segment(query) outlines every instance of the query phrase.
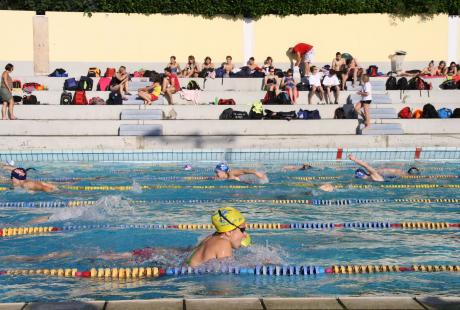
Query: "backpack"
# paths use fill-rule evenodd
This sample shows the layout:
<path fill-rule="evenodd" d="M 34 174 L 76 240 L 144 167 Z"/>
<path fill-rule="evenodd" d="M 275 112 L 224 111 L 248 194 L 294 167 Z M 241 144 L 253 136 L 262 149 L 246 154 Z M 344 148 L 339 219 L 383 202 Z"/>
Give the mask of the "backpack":
<path fill-rule="evenodd" d="M 97 91 L 105 91 L 109 90 L 110 82 L 111 82 L 111 78 L 101 77 L 98 82 L 97 87 Z"/>
<path fill-rule="evenodd" d="M 81 76 L 79 81 L 78 84 L 78 88 L 76 89 L 80 90 L 91 91 L 93 87 L 93 82 L 92 78 L 84 76 Z"/>
<path fill-rule="evenodd" d="M 447 108 L 442 108 L 438 110 L 438 114 L 439 118 L 451 118 L 452 114 L 452 110 Z"/>
<path fill-rule="evenodd" d="M 12 84 L 14 89 L 17 88 L 15 89 L 20 89 L 22 88 L 22 84 L 20 80 L 13 80 Z"/>
<path fill-rule="evenodd" d="M 77 105 L 87 105 L 88 103 L 85 90 L 79 90 L 75 91 L 73 99 L 72 104 Z"/>
<path fill-rule="evenodd" d="M 69 92 L 64 91 L 61 95 L 60 101 L 60 105 L 68 105 L 72 104 L 72 94 Z"/>
<path fill-rule="evenodd" d="M 345 112 L 343 108 L 341 107 L 342 108 L 337 108 L 334 113 L 334 119 L 346 119 Z"/>
<path fill-rule="evenodd" d="M 442 89 L 446 90 L 449 89 L 457 89 L 458 87 L 456 81 L 452 80 L 445 80 L 445 81 L 441 83 L 439 87 Z"/>
<path fill-rule="evenodd" d="M 196 81 L 192 80 L 190 80 L 187 85 L 186 89 L 189 90 L 201 90 L 201 89 Z"/>
<path fill-rule="evenodd" d="M 396 90 L 398 89 L 397 85 L 397 81 L 396 77 L 392 76 L 390 76 L 387 80 L 385 86 L 386 86 L 386 90 Z"/>
<path fill-rule="evenodd" d="M 249 116 L 250 119 L 262 119 L 263 117 L 263 106 L 261 101 L 256 101 L 258 102 L 254 102 L 250 109 Z"/>
<path fill-rule="evenodd" d="M 451 118 L 460 118 L 460 108 L 455 108 L 452 114 Z"/>
<path fill-rule="evenodd" d="M 299 82 L 296 86 L 297 90 L 300 91 L 309 91 L 310 89 L 310 85 L 307 79 L 305 82 Z"/>
<path fill-rule="evenodd" d="M 23 97 L 17 95 L 13 95 L 13 101 L 16 103 L 18 103 L 22 101 L 23 99 Z"/>
<path fill-rule="evenodd" d="M 116 69 L 114 68 L 107 68 L 105 72 L 104 77 L 108 77 L 110 78 L 114 76 L 116 72 Z"/>
<path fill-rule="evenodd" d="M 438 112 L 436 110 L 432 104 L 425 104 L 423 107 L 422 118 L 439 118 Z"/>
<path fill-rule="evenodd" d="M 90 67 L 88 70 L 87 77 L 100 77 L 101 73 L 101 70 L 99 68 L 95 67 Z"/>
<path fill-rule="evenodd" d="M 234 100 L 232 99 L 219 99 L 218 104 L 219 105 L 234 105 L 236 104 Z"/>
<path fill-rule="evenodd" d="M 232 113 L 232 119 L 242 120 L 243 119 L 249 119 L 249 116 L 247 112 L 243 111 L 237 111 L 233 110 Z"/>
<path fill-rule="evenodd" d="M 410 107 L 405 107 L 398 113 L 398 117 L 404 119 L 408 119 L 412 118 L 412 113 Z"/>
<path fill-rule="evenodd" d="M 224 67 L 220 67 L 216 69 L 215 70 L 215 77 L 218 78 L 223 78 L 225 72 L 223 68 Z"/>
<path fill-rule="evenodd" d="M 249 78 L 251 75 L 251 69 L 247 66 L 245 66 L 240 68 L 240 69 L 241 70 L 234 74 L 234 77 L 247 78 Z"/>
<path fill-rule="evenodd" d="M 401 77 L 397 82 L 397 89 L 402 90 L 406 90 L 408 86 L 408 83 L 407 78 L 403 77 Z"/>
<path fill-rule="evenodd" d="M 249 75 L 251 76 L 249 77 L 254 78 L 261 78 L 265 77 L 265 73 L 260 71 L 255 71 Z"/>
<path fill-rule="evenodd" d="M 414 111 L 412 116 L 414 119 L 418 119 L 422 118 L 422 114 L 423 114 L 422 110 L 418 109 L 415 111 Z"/>
<path fill-rule="evenodd" d="M 378 75 L 378 67 L 375 65 L 371 65 L 371 67 L 370 65 L 366 71 L 367 75 L 371 77 L 374 77 Z"/>
<path fill-rule="evenodd" d="M 263 104 L 278 104 L 278 99 L 275 91 L 267 91 L 265 95 L 263 100 L 262 101 Z"/>
<path fill-rule="evenodd" d="M 283 112 L 274 112 L 270 110 L 266 109 L 265 110 L 265 119 L 280 119 L 289 120 L 297 118 L 297 115 L 295 111 Z"/>
<path fill-rule="evenodd" d="M 284 72 L 280 69 L 275 69 L 274 72 L 275 70 L 274 74 L 280 78 L 284 78 Z"/>
<path fill-rule="evenodd" d="M 106 104 L 105 100 L 99 97 L 94 97 L 90 99 L 89 102 L 90 105 L 104 105 Z"/>
<path fill-rule="evenodd" d="M 68 74 L 67 74 L 65 69 L 59 68 L 57 69 L 55 69 L 52 73 L 47 76 L 49 77 L 68 77 Z"/>
<path fill-rule="evenodd" d="M 297 112 L 297 117 L 300 119 L 306 119 L 304 120 L 311 119 L 321 119 L 320 114 L 318 110 L 314 110 L 312 111 L 300 109 L 298 113 Z"/>
<path fill-rule="evenodd" d="M 232 119 L 233 115 L 233 110 L 232 108 L 228 108 L 226 109 L 220 114 L 219 119 L 222 120 Z"/>
<path fill-rule="evenodd" d="M 285 92 L 280 92 L 277 97 L 276 100 L 277 103 L 283 105 L 287 104 L 290 105 L 291 103 L 291 101 L 288 94 Z"/>
<path fill-rule="evenodd" d="M 24 96 L 22 99 L 23 104 L 26 105 L 34 105 L 41 104 L 38 101 L 36 96 L 34 95 L 27 95 L 29 96 Z"/>
<path fill-rule="evenodd" d="M 414 90 L 419 90 L 420 92 L 420 97 L 421 95 L 421 91 L 423 90 L 427 90 L 428 94 L 428 98 L 429 96 L 429 90 L 433 89 L 431 83 L 428 83 L 421 78 L 417 76 L 409 80 L 407 89 Z"/>
<path fill-rule="evenodd" d="M 72 91 L 77 89 L 78 88 L 78 84 L 75 78 L 68 78 L 70 79 L 66 79 L 64 83 L 64 90 L 70 90 Z"/>
<path fill-rule="evenodd" d="M 121 105 L 122 103 L 122 98 L 120 93 L 118 92 L 111 92 L 107 101 L 106 100 L 107 105 Z"/>

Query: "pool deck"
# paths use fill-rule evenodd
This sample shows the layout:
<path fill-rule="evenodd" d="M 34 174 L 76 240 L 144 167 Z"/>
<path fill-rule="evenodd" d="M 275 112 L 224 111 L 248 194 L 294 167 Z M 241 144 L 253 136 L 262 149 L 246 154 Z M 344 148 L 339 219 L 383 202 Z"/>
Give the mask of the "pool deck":
<path fill-rule="evenodd" d="M 75 301 L 51 303 L 40 302 L 0 304 L 0 310 L 68 310 L 72 309 L 91 310 L 145 310 L 149 309 L 164 310 L 193 310 L 197 309 L 201 310 L 254 309 L 367 309 L 460 309 L 460 296 L 454 297 L 431 296 L 422 295 L 418 296 L 400 296 L 356 297 L 339 297 L 335 298 L 323 297 L 301 298 L 278 298 L 274 297 L 264 298 L 228 298 L 178 299 L 127 300 L 119 301 Z"/>

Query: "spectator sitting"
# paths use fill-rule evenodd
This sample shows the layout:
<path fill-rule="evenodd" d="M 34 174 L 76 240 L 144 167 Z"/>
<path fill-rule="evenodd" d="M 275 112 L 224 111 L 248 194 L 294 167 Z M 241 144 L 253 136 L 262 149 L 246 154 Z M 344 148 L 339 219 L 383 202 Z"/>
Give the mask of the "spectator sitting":
<path fill-rule="evenodd" d="M 173 104 L 173 100 L 172 95 L 177 92 L 181 89 L 178 77 L 176 74 L 172 73 L 170 68 L 164 68 L 165 76 L 163 80 L 162 91 L 169 104 L 171 105 Z"/>
<path fill-rule="evenodd" d="M 278 93 L 279 88 L 281 83 L 281 81 L 278 76 L 274 74 L 274 69 L 272 66 L 269 70 L 269 74 L 264 77 L 264 90 L 269 91 L 275 91 Z"/>
<path fill-rule="evenodd" d="M 360 80 L 362 73 L 362 69 L 358 64 L 356 58 L 352 57 L 351 58 L 346 60 L 347 72 L 347 80 L 352 77 L 352 87 L 355 87 L 356 81 L 359 81 L 359 85 L 361 85 L 361 80 Z"/>
<path fill-rule="evenodd" d="M 433 76 L 435 75 L 436 71 L 436 69 L 434 65 L 434 61 L 432 60 L 431 60 L 426 68 L 423 69 L 420 74 L 422 75 Z"/>
<path fill-rule="evenodd" d="M 231 56 L 227 56 L 226 58 L 226 62 L 223 65 L 224 73 L 224 77 L 230 77 L 230 76 L 235 68 L 234 64 L 232 62 L 232 58 Z"/>
<path fill-rule="evenodd" d="M 251 71 L 251 74 L 257 71 L 262 71 L 262 68 L 259 67 L 255 62 L 255 61 L 254 57 L 250 57 L 247 63 L 247 65 Z"/>
<path fill-rule="evenodd" d="M 119 92 L 123 99 L 123 100 L 127 100 L 128 98 L 124 95 L 132 95 L 128 92 L 128 88 L 129 76 L 126 71 L 126 67 L 121 65 L 118 71 L 112 78 L 110 83 L 110 87 L 109 87 L 111 92 Z"/>
<path fill-rule="evenodd" d="M 323 80 L 323 84 L 326 89 L 326 95 L 325 97 L 326 103 L 331 104 L 331 101 L 330 96 L 331 90 L 333 90 L 334 94 L 334 104 L 338 104 L 339 93 L 340 91 L 340 86 L 339 88 L 340 83 L 336 74 L 338 74 L 332 68 L 324 78 Z"/>
<path fill-rule="evenodd" d="M 446 66 L 446 62 L 444 61 L 440 61 L 438 66 L 436 70 L 435 71 L 435 76 L 447 76 L 447 71 L 448 71 Z"/>
<path fill-rule="evenodd" d="M 314 46 L 304 43 L 298 43 L 293 47 L 289 48 L 287 54 L 290 60 L 292 65 L 293 60 L 295 60 L 294 67 L 299 67 L 303 71 L 304 75 L 309 75 L 311 71 L 310 69 L 310 65 L 313 61 L 314 53 Z"/>
<path fill-rule="evenodd" d="M 0 95 L 3 103 L 2 110 L 2 120 L 7 120 L 7 112 L 8 112 L 10 120 L 14 120 L 18 119 L 14 115 L 14 100 L 12 95 L 12 91 L 13 83 L 10 73 L 14 70 L 14 66 L 9 62 L 5 67 L 5 71 L 2 73 L 0 91 Z"/>
<path fill-rule="evenodd" d="M 201 72 L 200 71 L 199 77 L 205 78 L 209 76 L 214 70 L 215 67 L 210 57 L 208 55 L 204 60 L 204 61 Z"/>
<path fill-rule="evenodd" d="M 457 69 L 457 64 L 455 62 L 451 62 L 449 67 L 447 69 L 447 74 L 448 76 L 452 76 L 456 75 L 458 70 Z"/>
<path fill-rule="evenodd" d="M 346 63 L 346 61 L 342 56 L 340 52 L 337 52 L 335 57 L 332 62 L 332 68 L 336 73 L 337 77 L 340 79 L 341 83 L 341 90 L 344 90 L 346 87 L 346 81 L 348 77 L 348 71 Z"/>
<path fill-rule="evenodd" d="M 264 62 L 263 71 L 264 71 L 266 75 L 267 74 L 269 73 L 269 69 L 272 67 L 274 67 L 273 65 L 273 61 L 272 57 L 268 56 Z"/>
<path fill-rule="evenodd" d="M 198 77 L 200 70 L 198 63 L 196 63 L 195 58 L 192 54 L 188 58 L 188 62 L 185 68 L 182 72 L 182 77 Z"/>
<path fill-rule="evenodd" d="M 161 88 L 160 82 L 159 80 L 155 80 L 152 85 L 152 86 L 141 88 L 138 91 L 138 96 L 144 99 L 144 104 L 149 105 L 151 105 L 153 101 L 154 101 L 158 100 L 159 96 L 160 96 L 162 87 Z"/>
<path fill-rule="evenodd" d="M 283 79 L 281 85 L 288 94 L 292 103 L 295 104 L 297 99 L 299 95 L 296 85 L 297 84 L 293 76 L 293 71 L 292 69 L 288 69 L 286 73 L 286 75 Z"/>
<path fill-rule="evenodd" d="M 166 67 L 171 69 L 171 73 L 178 74 L 180 74 L 181 71 L 180 66 L 176 61 L 176 57 L 175 56 L 171 56 L 170 59 L 170 61 Z"/>
<path fill-rule="evenodd" d="M 312 66 L 311 69 L 311 74 L 309 77 L 310 91 L 308 95 L 308 104 L 311 104 L 311 99 L 318 90 L 320 99 L 322 101 L 324 97 L 324 91 L 321 84 L 321 74 L 320 74 L 318 69 L 316 66 Z"/>

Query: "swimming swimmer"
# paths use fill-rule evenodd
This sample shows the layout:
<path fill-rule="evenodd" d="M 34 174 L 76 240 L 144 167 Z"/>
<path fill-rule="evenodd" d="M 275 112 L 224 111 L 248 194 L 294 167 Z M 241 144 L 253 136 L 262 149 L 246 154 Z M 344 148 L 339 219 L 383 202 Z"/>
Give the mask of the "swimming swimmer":
<path fill-rule="evenodd" d="M 310 165 L 308 164 L 304 164 L 301 166 L 292 166 L 294 165 L 284 166 L 282 169 L 282 170 L 287 171 L 303 171 L 308 170 L 314 168 Z"/>
<path fill-rule="evenodd" d="M 354 174 L 356 178 L 378 182 L 383 182 L 387 180 L 396 178 L 400 176 L 407 175 L 416 175 L 420 174 L 420 170 L 416 167 L 412 167 L 406 172 L 400 169 L 388 168 L 384 168 L 376 169 L 372 167 L 367 163 L 355 157 L 349 153 L 348 158 L 362 167 L 355 170 Z"/>
<path fill-rule="evenodd" d="M 15 188 L 20 187 L 30 191 L 36 191 L 53 192 L 57 190 L 56 186 L 52 184 L 44 182 L 31 180 L 27 180 L 27 172 L 34 168 L 23 169 L 25 168 L 16 167 L 1 163 L 0 166 L 3 170 L 10 172 L 10 176 L 12 183 Z"/>
<path fill-rule="evenodd" d="M 227 179 L 232 180 L 241 181 L 239 177 L 246 174 L 250 174 L 255 175 L 258 179 L 263 180 L 267 180 L 267 178 L 266 174 L 250 169 L 230 169 L 228 165 L 224 163 L 219 163 L 215 168 L 215 172 L 217 180 L 218 179 Z"/>

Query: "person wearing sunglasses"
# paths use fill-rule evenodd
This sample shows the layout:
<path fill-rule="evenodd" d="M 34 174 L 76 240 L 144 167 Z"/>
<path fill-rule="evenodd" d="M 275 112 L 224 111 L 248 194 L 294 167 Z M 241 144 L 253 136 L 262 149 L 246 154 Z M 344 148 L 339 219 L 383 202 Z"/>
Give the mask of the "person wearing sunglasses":
<path fill-rule="evenodd" d="M 228 206 L 220 208 L 212 215 L 211 220 L 216 230 L 213 234 L 205 238 L 196 248 L 192 253 L 190 257 L 187 261 L 187 264 L 192 267 L 195 267 L 214 259 L 221 259 L 233 256 L 233 250 L 238 249 L 242 246 L 245 247 L 249 246 L 251 242 L 250 236 L 246 231 L 246 222 L 245 217 L 236 209 Z"/>

